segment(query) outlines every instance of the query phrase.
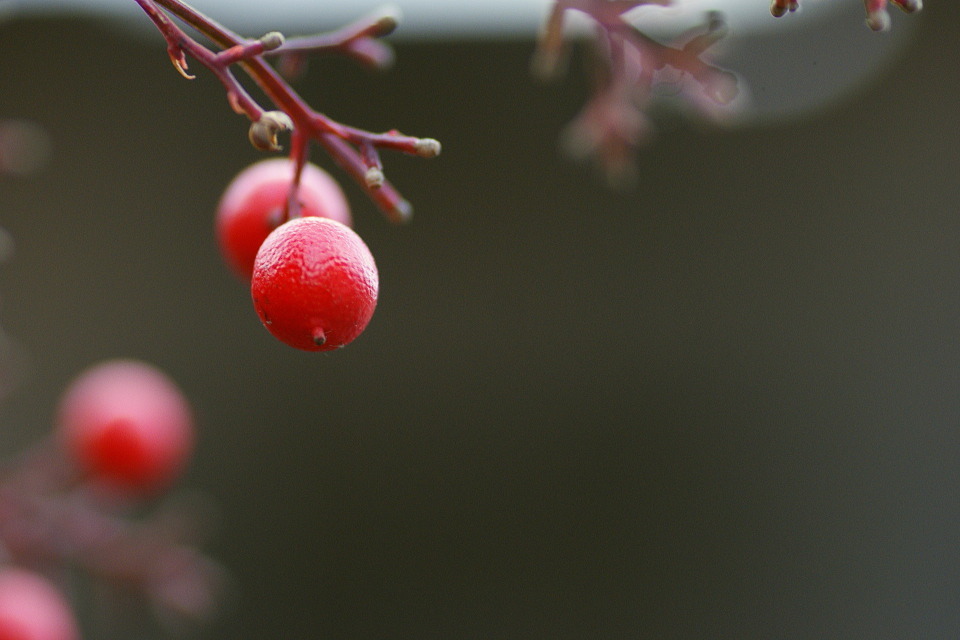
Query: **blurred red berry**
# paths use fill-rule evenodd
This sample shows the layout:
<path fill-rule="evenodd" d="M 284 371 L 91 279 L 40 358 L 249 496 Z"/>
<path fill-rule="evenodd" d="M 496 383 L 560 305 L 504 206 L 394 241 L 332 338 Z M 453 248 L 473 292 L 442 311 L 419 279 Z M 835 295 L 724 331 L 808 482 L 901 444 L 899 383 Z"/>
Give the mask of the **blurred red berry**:
<path fill-rule="evenodd" d="M 328 219 L 312 217 L 294 219 L 278 227 L 264 242 L 256 258 L 251 285 L 251 291 L 255 308 L 265 327 L 276 337 L 290 346 L 307 351 L 327 351 L 346 345 L 357 337 L 367 326 L 376 306 L 378 291 L 378 273 L 373 257 L 363 240 L 349 227 Z"/>
<path fill-rule="evenodd" d="M 257 251 L 267 235 L 281 223 L 293 177 L 294 165 L 288 158 L 275 158 L 256 163 L 241 171 L 228 186 L 217 207 L 215 224 L 218 243 L 226 262 L 244 280 L 250 279 Z M 340 187 L 332 177 L 317 166 L 309 163 L 303 167 L 298 193 L 300 207 L 299 216 L 331 218 L 350 227 L 352 220 L 347 201 Z"/>
<path fill-rule="evenodd" d="M 115 360 L 105 362 L 84 372 L 67 389 L 60 403 L 59 418 L 59 434 L 66 450 L 75 458 L 79 466 L 94 477 L 118 488 L 148 491 L 163 488 L 180 473 L 191 453 L 193 444 L 193 423 L 190 408 L 183 394 L 170 379 L 152 365 L 132 360 Z"/>
<path fill-rule="evenodd" d="M 78 640 L 79 634 L 74 616 L 67 601 L 58 589 L 46 579 L 36 573 L 16 568 L 0 569 L 0 640 Z"/>

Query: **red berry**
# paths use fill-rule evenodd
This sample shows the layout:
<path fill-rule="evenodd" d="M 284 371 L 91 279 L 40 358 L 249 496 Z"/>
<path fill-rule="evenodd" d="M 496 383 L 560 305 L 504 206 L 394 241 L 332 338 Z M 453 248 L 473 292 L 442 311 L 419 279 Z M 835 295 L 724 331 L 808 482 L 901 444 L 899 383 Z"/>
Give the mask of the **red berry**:
<path fill-rule="evenodd" d="M 254 306 L 264 326 L 276 337 L 290 346 L 307 351 L 325 351 L 346 345 L 353 340 L 365 329 L 375 309 L 378 291 L 378 272 L 373 258 L 365 243 L 351 228 L 332 220 L 314 217 L 293 219 L 277 228 L 264 242 L 256 258 L 251 285 Z"/>
<path fill-rule="evenodd" d="M 33 572 L 15 568 L 0 569 L 0 640 L 77 640 L 79 636 L 74 616 L 66 600 L 59 590 L 45 578 Z"/>
<path fill-rule="evenodd" d="M 61 400 L 59 414 L 59 434 L 66 449 L 86 472 L 116 488 L 150 491 L 162 488 L 175 478 L 185 465 L 193 447 L 193 423 L 190 408 L 181 391 L 159 370 L 147 364 L 131 360 L 116 360 L 103 363 L 84 372 L 69 387 Z"/>
<path fill-rule="evenodd" d="M 244 280 L 250 279 L 257 251 L 268 234 L 280 224 L 293 176 L 294 165 L 288 158 L 274 158 L 253 164 L 239 173 L 228 186 L 217 207 L 215 225 L 218 242 L 223 256 L 232 269 Z M 333 219 L 350 226 L 352 221 L 348 204 L 342 190 L 334 179 L 316 165 L 308 163 L 303 168 L 298 194 L 300 206 L 299 215 L 305 217 L 323 217 Z"/>

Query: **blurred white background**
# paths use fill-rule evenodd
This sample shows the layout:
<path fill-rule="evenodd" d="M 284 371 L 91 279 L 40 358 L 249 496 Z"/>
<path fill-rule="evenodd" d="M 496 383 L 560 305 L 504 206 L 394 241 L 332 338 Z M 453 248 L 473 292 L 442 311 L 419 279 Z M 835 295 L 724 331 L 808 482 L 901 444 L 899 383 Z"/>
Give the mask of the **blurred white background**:
<path fill-rule="evenodd" d="M 533 36 L 551 0 L 486 0 L 481 2 L 461 0 L 406 0 L 390 3 L 379 0 L 318 0 L 310 2 L 299 0 L 195 0 L 188 3 L 200 10 L 219 17 L 220 21 L 237 29 L 301 28 L 305 25 L 319 29 L 333 28 L 386 4 L 394 4 L 402 9 L 405 18 L 400 37 L 456 37 Z M 677 21 L 688 21 L 705 11 L 721 10 L 736 31 L 745 32 L 790 29 L 842 12 L 851 5 L 862 11 L 862 4 L 858 1 L 807 0 L 799 13 L 786 20 L 773 20 L 763 0 L 676 0 L 675 5 L 665 10 L 660 7 L 645 7 L 637 10 L 657 13 Z M 0 5 L 20 14 L 43 12 L 63 13 L 68 12 L 96 13 L 126 17 L 135 16 L 139 11 L 131 0 L 1 0 Z"/>

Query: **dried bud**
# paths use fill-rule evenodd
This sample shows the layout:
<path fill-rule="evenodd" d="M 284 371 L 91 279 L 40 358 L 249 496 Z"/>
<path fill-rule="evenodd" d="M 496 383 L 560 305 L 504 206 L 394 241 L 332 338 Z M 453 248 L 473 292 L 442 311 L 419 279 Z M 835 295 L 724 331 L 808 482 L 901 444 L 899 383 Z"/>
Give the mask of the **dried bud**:
<path fill-rule="evenodd" d="M 255 148 L 262 151 L 278 151 L 282 148 L 278 145 L 277 136 L 279 132 L 293 130 L 293 122 L 283 111 L 271 111 L 264 113 L 258 121 L 252 124 L 249 130 L 249 139 Z"/>
<path fill-rule="evenodd" d="M 375 167 L 371 167 L 366 172 L 364 177 L 367 187 L 376 189 L 380 187 L 384 184 L 385 177 L 381 169 Z"/>
<path fill-rule="evenodd" d="M 168 54 L 172 63 L 180 75 L 186 79 L 191 80 L 196 77 L 188 72 L 188 64 L 183 50 L 178 46 L 168 46 Z"/>
<path fill-rule="evenodd" d="M 259 39 L 260 43 L 263 45 L 264 51 L 269 51 L 274 50 L 282 46 L 285 42 L 285 38 L 282 33 L 275 31 L 266 34 Z"/>
<path fill-rule="evenodd" d="M 371 35 L 375 37 L 382 37 L 388 35 L 394 31 L 400 23 L 401 17 L 400 8 L 392 4 L 379 9 L 375 17 L 375 30 Z"/>
<path fill-rule="evenodd" d="M 413 148 L 418 155 L 424 158 L 432 158 L 438 156 L 441 151 L 441 144 L 436 139 L 428 138 L 418 139 Z"/>
<path fill-rule="evenodd" d="M 771 5 L 770 9 L 771 13 L 774 17 L 781 17 L 788 12 L 794 12 L 798 10 L 798 0 L 771 0 Z"/>

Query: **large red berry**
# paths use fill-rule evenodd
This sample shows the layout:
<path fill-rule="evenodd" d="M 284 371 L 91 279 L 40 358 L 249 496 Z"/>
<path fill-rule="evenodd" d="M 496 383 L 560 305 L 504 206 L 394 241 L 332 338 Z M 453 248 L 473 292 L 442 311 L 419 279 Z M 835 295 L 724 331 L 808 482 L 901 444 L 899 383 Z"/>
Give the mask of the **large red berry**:
<path fill-rule="evenodd" d="M 264 242 L 256 258 L 251 285 L 254 306 L 265 327 L 276 337 L 290 346 L 309 351 L 326 351 L 343 346 L 355 339 L 366 327 L 375 309 L 378 292 L 378 273 L 373 257 L 363 240 L 349 227 L 327 218 L 295 218 L 277 228 Z"/>
<path fill-rule="evenodd" d="M 94 477 L 118 488 L 139 491 L 153 491 L 164 487 L 176 477 L 186 464 L 193 447 L 193 422 L 190 408 L 183 394 L 169 378 L 153 366 L 133 360 L 114 360 L 103 363 L 84 372 L 69 386 L 61 400 L 59 411 L 59 435 L 67 452 L 72 455 L 82 469 Z"/>
<path fill-rule="evenodd" d="M 79 635 L 75 618 L 66 600 L 59 590 L 45 578 L 33 572 L 15 568 L 6 568 L 0 571 L 0 640 L 77 640 Z"/>
<path fill-rule="evenodd" d="M 275 158 L 256 163 L 243 170 L 231 181 L 218 204 L 215 222 L 217 240 L 225 260 L 242 279 L 249 280 L 257 251 L 268 234 L 281 223 L 293 177 L 294 165 L 288 158 Z M 340 187 L 331 176 L 315 165 L 307 163 L 303 168 L 298 193 L 300 208 L 299 215 L 306 217 L 326 217 L 350 226 L 352 219 L 347 201 Z"/>

